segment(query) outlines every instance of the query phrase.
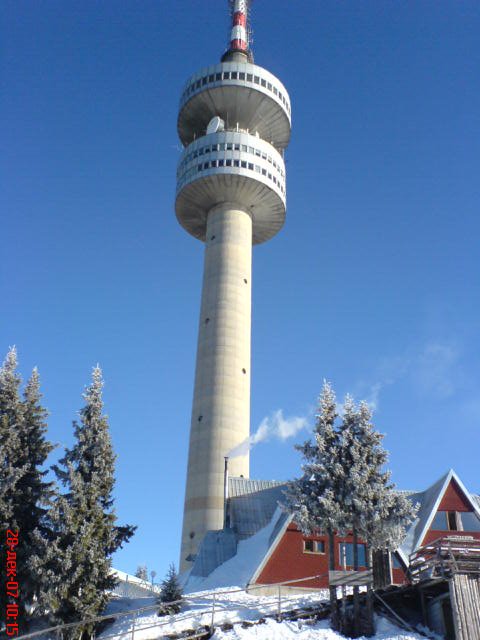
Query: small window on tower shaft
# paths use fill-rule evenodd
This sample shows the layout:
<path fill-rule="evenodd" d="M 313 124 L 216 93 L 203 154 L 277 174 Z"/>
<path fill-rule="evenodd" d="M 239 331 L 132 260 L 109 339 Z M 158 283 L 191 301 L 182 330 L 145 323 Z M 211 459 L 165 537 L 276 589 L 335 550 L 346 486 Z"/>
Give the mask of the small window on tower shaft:
<path fill-rule="evenodd" d="M 233 80 L 235 79 L 236 81 L 237 77 L 237 72 L 233 72 L 232 70 L 231 75 L 231 79 Z"/>
<path fill-rule="evenodd" d="M 245 80 L 245 73 L 243 72 L 239 72 L 239 79 L 241 80 Z"/>

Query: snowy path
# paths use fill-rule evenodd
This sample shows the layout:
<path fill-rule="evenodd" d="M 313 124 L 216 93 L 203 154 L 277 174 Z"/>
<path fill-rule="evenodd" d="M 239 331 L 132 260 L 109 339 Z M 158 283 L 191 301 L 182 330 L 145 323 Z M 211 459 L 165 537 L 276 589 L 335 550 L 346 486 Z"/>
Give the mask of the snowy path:
<path fill-rule="evenodd" d="M 135 617 L 135 640 L 151 640 L 190 629 L 197 629 L 212 623 L 212 603 L 215 599 L 214 624 L 217 630 L 213 637 L 216 640 L 239 640 L 255 638 L 259 640 L 293 639 L 300 640 L 344 640 L 343 637 L 328 628 L 328 620 L 312 625 L 304 621 L 278 623 L 270 618 L 264 623 L 242 628 L 241 621 L 254 622 L 266 616 L 276 615 L 278 608 L 278 599 L 272 595 L 262 597 L 249 595 L 244 591 L 233 587 L 227 592 L 223 589 L 190 594 L 182 612 L 174 616 L 158 617 L 156 607 Z M 98 636 L 99 640 L 110 638 L 117 640 L 131 640 L 132 636 L 133 614 L 118 619 Z M 375 640 L 421 640 L 421 636 L 400 630 L 383 619 L 379 619 Z M 318 605 L 326 594 L 314 593 L 295 595 L 283 599 L 282 611 Z M 115 613 L 155 604 L 153 599 L 113 601 L 109 606 L 106 613 Z M 218 628 L 226 624 L 233 625 L 233 630 L 223 631 Z"/>

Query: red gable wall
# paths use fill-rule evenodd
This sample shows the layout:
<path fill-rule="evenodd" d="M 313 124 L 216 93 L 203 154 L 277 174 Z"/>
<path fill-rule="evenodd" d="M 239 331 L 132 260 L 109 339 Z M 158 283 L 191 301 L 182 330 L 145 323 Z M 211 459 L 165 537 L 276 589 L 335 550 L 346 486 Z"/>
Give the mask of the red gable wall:
<path fill-rule="evenodd" d="M 473 512 L 471 505 L 460 488 L 456 481 L 452 479 L 444 494 L 437 511 Z M 453 531 L 445 529 L 440 531 L 429 529 L 423 539 L 420 545 L 424 545 L 444 536 L 471 537 L 480 541 L 480 532 L 458 531 Z"/>
<path fill-rule="evenodd" d="M 455 480 L 452 479 L 443 497 L 438 510 L 443 511 L 472 511 L 472 507 Z"/>

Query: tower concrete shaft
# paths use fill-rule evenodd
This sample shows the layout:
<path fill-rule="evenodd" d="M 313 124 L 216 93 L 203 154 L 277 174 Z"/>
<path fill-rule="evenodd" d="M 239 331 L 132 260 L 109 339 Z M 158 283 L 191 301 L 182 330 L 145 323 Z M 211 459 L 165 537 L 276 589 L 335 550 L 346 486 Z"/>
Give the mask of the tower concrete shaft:
<path fill-rule="evenodd" d="M 208 212 L 201 310 L 199 327 L 194 396 L 192 413 L 182 546 L 185 557 L 194 556 L 198 543 L 197 537 L 209 530 L 221 529 L 223 525 L 224 501 L 224 460 L 222 455 L 249 438 L 250 394 L 251 281 L 252 245 L 252 221 L 250 215 L 239 204 L 222 203 Z M 230 467 L 231 474 L 249 476 L 248 450 L 245 455 L 233 458 Z"/>
<path fill-rule="evenodd" d="M 242 450 L 243 454 L 232 458 L 229 472 L 234 475 L 249 476 L 249 455 L 251 292 L 252 246 L 271 239 L 283 226 L 286 210 L 286 178 L 283 154 L 290 137 L 290 101 L 285 87 L 273 74 L 253 63 L 248 40 L 248 0 L 230 0 L 232 23 L 229 48 L 220 63 L 200 70 L 187 81 L 181 96 L 177 127 L 184 148 L 178 164 L 175 209 L 180 224 L 191 234 L 205 243 L 205 258 L 189 451 L 180 565 L 182 571 L 191 568 L 206 531 L 222 529 L 224 522 L 224 458 L 233 449 Z"/>

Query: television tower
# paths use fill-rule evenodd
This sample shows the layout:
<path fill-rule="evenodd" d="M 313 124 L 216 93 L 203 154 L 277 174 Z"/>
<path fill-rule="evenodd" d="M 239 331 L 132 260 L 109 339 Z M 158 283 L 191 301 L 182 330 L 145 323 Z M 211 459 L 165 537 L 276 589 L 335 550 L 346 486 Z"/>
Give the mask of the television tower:
<path fill-rule="evenodd" d="M 191 234 L 205 243 L 203 283 L 199 328 L 180 563 L 181 572 L 191 567 L 199 544 L 207 531 L 222 529 L 224 514 L 224 456 L 250 437 L 250 397 L 252 246 L 271 239 L 283 226 L 286 210 L 286 179 L 283 152 L 289 142 L 291 125 L 290 100 L 284 85 L 267 70 L 254 64 L 250 47 L 249 0 L 230 0 L 232 24 L 229 46 L 220 63 L 201 69 L 188 80 L 181 95 L 177 127 L 180 140 L 184 148 L 178 164 L 175 210 L 180 224 Z M 231 475 L 249 477 L 249 453 L 245 454 L 231 459 L 230 470 Z"/>

